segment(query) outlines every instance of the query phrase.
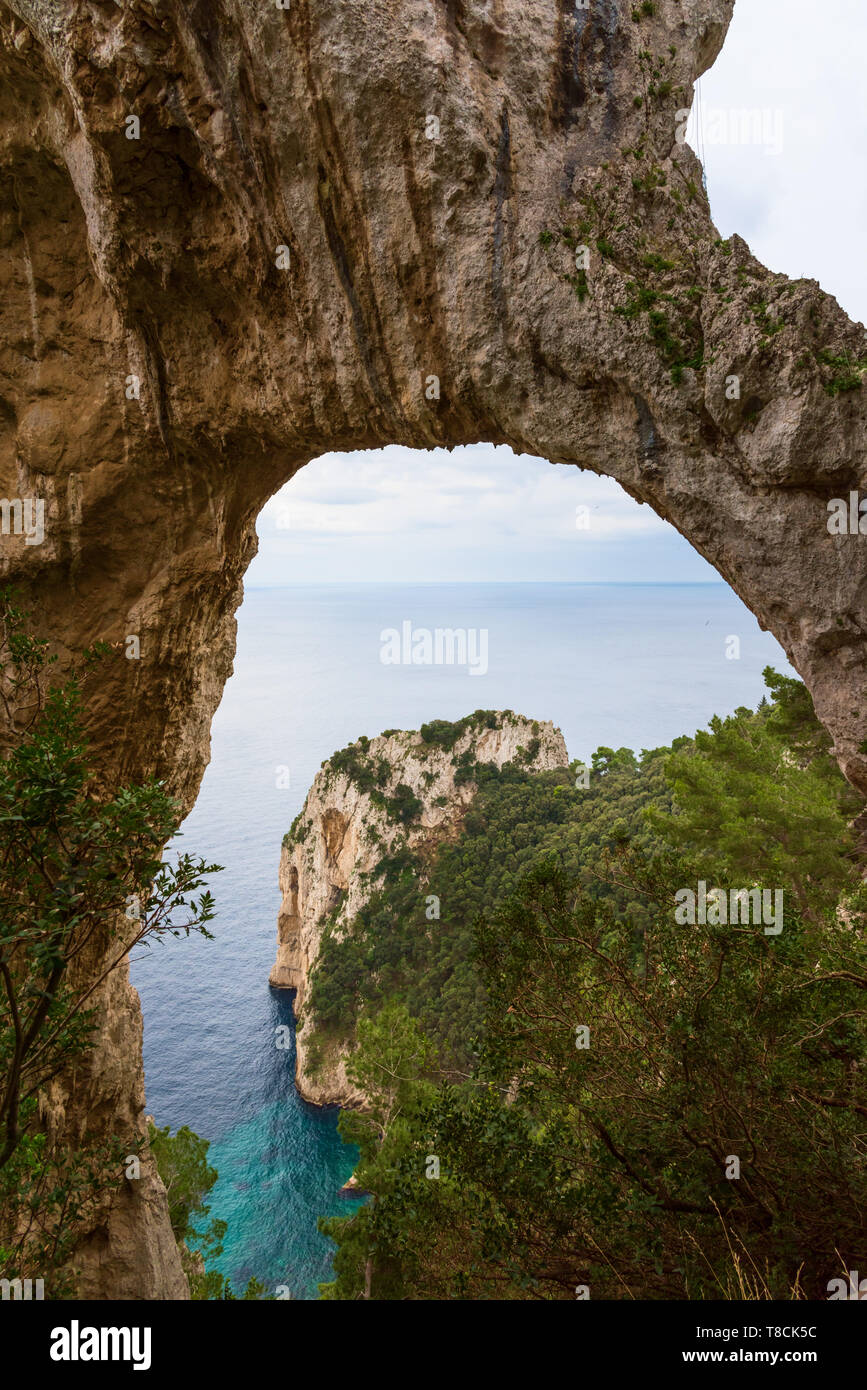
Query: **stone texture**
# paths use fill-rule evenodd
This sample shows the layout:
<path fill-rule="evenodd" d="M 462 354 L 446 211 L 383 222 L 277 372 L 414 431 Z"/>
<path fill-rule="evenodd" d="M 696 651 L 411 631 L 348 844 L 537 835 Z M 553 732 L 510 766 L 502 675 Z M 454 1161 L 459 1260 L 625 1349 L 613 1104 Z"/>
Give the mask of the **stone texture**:
<path fill-rule="evenodd" d="M 70 1081 L 54 1080 L 41 1098 L 41 1113 L 49 1137 L 58 1136 L 73 1147 L 87 1135 L 116 1134 L 138 1139 L 146 1136 L 144 1080 L 141 1059 L 142 1023 L 139 996 L 129 982 L 125 965 L 108 975 L 92 996 L 98 1023 L 95 1052 L 78 1065 Z M 119 1187 L 101 1204 L 94 1217 L 92 1232 L 76 1251 L 71 1263 L 76 1273 L 76 1290 L 81 1298 L 125 1300 L 148 1298 L 189 1299 L 189 1287 L 170 1224 L 165 1189 L 148 1150 L 144 1149 L 138 1179 L 122 1179 Z M 96 975 L 99 957 L 95 950 L 81 966 L 83 979 Z"/>
<path fill-rule="evenodd" d="M 562 733 L 549 722 L 535 722 L 507 712 L 496 714 L 497 726 L 467 729 L 449 751 L 425 742 L 420 733 L 397 731 L 370 740 L 368 746 L 354 745 L 362 766 L 373 772 L 383 759 L 390 771 L 376 795 L 361 789 L 356 780 L 327 760 L 315 777 L 300 814 L 283 844 L 278 875 L 283 898 L 279 915 L 277 956 L 268 981 L 272 986 L 296 990 L 293 1006 L 299 1023 L 296 1033 L 295 1083 L 304 1100 L 320 1105 L 363 1106 L 365 1095 L 347 1080 L 344 1050 L 327 1050 L 315 1070 L 307 1062 L 316 1027 L 303 1009 L 326 925 L 339 936 L 381 883 L 376 871 L 382 859 L 405 848 L 424 857 L 449 837 L 455 836 L 476 788 L 474 782 L 455 783 L 458 758 L 469 752 L 473 761 L 501 766 L 513 760 L 533 771 L 566 767 L 568 756 Z M 423 806 L 407 826 L 392 817 L 380 798 L 393 798 L 399 783 L 409 788 Z M 424 930 L 424 889 L 420 887 L 419 917 Z"/>
<path fill-rule="evenodd" d="M 421 447 L 489 441 L 611 475 L 685 534 L 778 638 L 811 689 L 847 774 L 867 791 L 863 538 L 827 534 L 826 502 L 863 485 L 867 393 L 826 391 L 837 370 L 815 355 L 864 360 L 864 334 L 812 280 L 790 283 L 759 266 L 741 240 L 719 246 L 693 155 L 675 136 L 695 78 L 718 54 L 734 0 L 656 0 L 655 15 L 633 21 L 630 0 L 428 0 L 292 0 L 289 10 L 260 0 L 0 0 L 0 276 L 0 496 L 45 498 L 47 535 L 41 546 L 1 537 L 2 568 L 30 597 L 63 660 L 97 637 L 117 644 L 90 715 L 107 782 L 160 773 L 190 806 L 209 753 L 209 723 L 231 664 L 243 573 L 255 549 L 255 516 L 267 498 L 315 455 L 395 443 Z M 131 1011 L 122 1045 L 126 1116 L 136 1108 L 141 1064 Z M 142 1297 L 172 1295 L 157 1258 L 129 1252 Z M 73 1102 L 109 1117 L 97 1063 Z M 733 373 L 743 381 L 741 401 L 727 401 L 723 383 Z M 141 636 L 141 661 L 123 659 L 123 638 Z M 577 244 L 591 249 L 585 285 L 574 261 Z M 128 116 L 139 117 L 140 139 L 126 139 Z M 423 388 L 432 374 L 442 383 L 438 400 Z M 702 368 L 670 369 L 693 355 Z"/>

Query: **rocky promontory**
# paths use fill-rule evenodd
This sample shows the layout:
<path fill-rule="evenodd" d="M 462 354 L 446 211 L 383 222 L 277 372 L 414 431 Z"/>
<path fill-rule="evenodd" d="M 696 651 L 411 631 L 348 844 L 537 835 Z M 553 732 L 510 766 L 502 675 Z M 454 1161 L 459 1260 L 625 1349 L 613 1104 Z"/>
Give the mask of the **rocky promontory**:
<path fill-rule="evenodd" d="M 390 730 L 373 739 L 363 738 L 326 760 L 314 779 L 303 808 L 283 842 L 279 878 L 283 899 L 278 919 L 278 953 L 270 975 L 271 986 L 295 990 L 294 1008 L 297 1021 L 296 1085 L 303 1098 L 315 1104 L 361 1105 L 365 1099 L 346 1076 L 346 1043 L 319 1051 L 314 1066 L 310 1054 L 315 1024 L 304 1009 L 324 932 L 342 934 L 381 882 L 384 861 L 403 848 L 424 858 L 446 839 L 459 835 L 462 819 L 477 789 L 465 770 L 476 762 L 502 767 L 512 762 L 533 773 L 565 767 L 569 758 L 561 731 L 549 722 L 534 721 L 510 712 L 478 711 L 453 725 L 437 720 L 416 732 Z"/>

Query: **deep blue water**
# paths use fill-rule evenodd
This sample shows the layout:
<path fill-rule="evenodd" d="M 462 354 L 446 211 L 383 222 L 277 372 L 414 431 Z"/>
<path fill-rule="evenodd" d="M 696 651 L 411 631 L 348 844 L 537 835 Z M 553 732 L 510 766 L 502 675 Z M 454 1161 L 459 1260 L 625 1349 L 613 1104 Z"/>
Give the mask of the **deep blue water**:
<path fill-rule="evenodd" d="M 249 591 L 240 614 L 236 665 L 213 724 L 212 755 L 195 808 L 183 826 L 183 848 L 226 866 L 212 884 L 218 907 L 214 941 L 175 939 L 134 961 L 132 976 L 143 1002 L 147 1104 L 158 1125 L 188 1126 L 212 1142 L 209 1158 L 221 1175 L 211 1194 L 211 1213 L 230 1224 L 220 1267 L 238 1289 L 252 1273 L 270 1285 L 287 1284 L 296 1298 L 316 1298 L 316 1283 L 330 1277 L 331 1245 L 316 1230 L 317 1216 L 346 1209 L 338 1190 L 352 1171 L 353 1155 L 338 1139 L 336 1112 L 321 1112 L 300 1101 L 293 1087 L 294 1053 L 275 1047 L 276 1027 L 292 1021 L 288 994 L 269 990 L 267 979 L 275 950 L 280 845 L 322 760 L 363 733 L 372 736 L 387 728 L 415 728 L 433 718 L 456 719 L 477 708 L 506 708 L 560 725 L 571 757 L 586 760 L 598 745 L 654 747 L 705 725 L 711 716 L 760 701 L 764 665 L 789 670 L 779 646 L 725 585 L 363 585 Z M 454 667 L 386 666 L 380 662 L 380 633 L 409 619 L 415 627 L 487 628 L 490 669 L 480 677 Z M 740 637 L 740 660 L 726 659 L 726 641 Z M 279 767 L 289 767 L 290 787 L 277 787 Z"/>

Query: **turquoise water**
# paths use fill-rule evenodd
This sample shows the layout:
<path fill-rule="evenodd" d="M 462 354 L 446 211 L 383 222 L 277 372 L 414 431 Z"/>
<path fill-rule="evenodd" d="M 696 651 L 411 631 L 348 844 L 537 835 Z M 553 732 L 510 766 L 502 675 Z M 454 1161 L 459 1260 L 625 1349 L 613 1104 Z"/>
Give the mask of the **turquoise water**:
<path fill-rule="evenodd" d="M 183 826 L 183 848 L 226 866 L 212 884 L 218 911 L 212 942 L 178 939 L 138 957 L 131 972 L 143 1002 L 147 1106 L 159 1125 L 187 1125 L 212 1142 L 209 1158 L 221 1175 L 211 1194 L 211 1213 L 230 1225 L 220 1266 L 238 1292 L 252 1273 L 272 1288 L 284 1283 L 298 1299 L 316 1298 L 318 1282 L 330 1278 L 332 1245 L 316 1231 L 316 1217 L 348 1209 L 338 1191 L 352 1171 L 354 1156 L 338 1139 L 336 1111 L 320 1111 L 301 1102 L 293 1086 L 294 1052 L 277 1048 L 277 1027 L 292 1023 L 289 995 L 266 984 L 275 949 L 280 845 L 322 760 L 361 734 L 374 735 L 386 728 L 415 728 L 433 718 L 456 719 L 476 708 L 508 708 L 561 726 L 571 757 L 586 760 L 598 745 L 654 747 L 705 725 L 712 715 L 759 702 L 765 664 L 788 670 L 782 651 L 725 585 L 365 585 L 249 591 L 241 611 L 235 669 L 213 722 L 211 758 L 195 808 Z M 406 620 L 418 627 L 487 628 L 490 669 L 481 677 L 455 667 L 383 666 L 379 633 Z M 740 639 L 740 660 L 726 659 L 727 639 Z M 279 768 L 289 768 L 289 787 L 277 786 Z"/>
<path fill-rule="evenodd" d="M 252 1274 L 271 1285 L 287 1284 L 296 1298 L 317 1297 L 317 1283 L 330 1275 L 330 1245 L 316 1233 L 310 1216 L 344 1214 L 359 1202 L 334 1196 L 351 1171 L 353 1150 L 347 1150 L 336 1136 L 336 1111 L 323 1118 L 293 1095 L 262 1108 L 254 1117 L 232 1128 L 222 1141 L 213 1144 L 208 1157 L 220 1175 L 211 1195 L 212 1213 L 229 1221 L 220 1268 L 229 1275 L 238 1294 Z"/>

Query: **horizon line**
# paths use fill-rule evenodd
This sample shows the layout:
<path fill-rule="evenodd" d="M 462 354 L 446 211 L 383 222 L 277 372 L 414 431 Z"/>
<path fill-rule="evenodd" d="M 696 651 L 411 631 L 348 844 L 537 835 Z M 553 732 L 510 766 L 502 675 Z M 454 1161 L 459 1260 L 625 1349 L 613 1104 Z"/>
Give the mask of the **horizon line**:
<path fill-rule="evenodd" d="M 244 584 L 245 591 L 266 591 L 288 589 L 333 587 L 331 588 L 370 587 L 444 586 L 481 585 L 512 587 L 535 585 L 585 587 L 724 587 L 737 598 L 736 592 L 724 580 L 682 581 L 669 580 L 653 581 L 631 580 L 499 580 L 469 579 L 468 580 L 331 580 L 287 582 L 272 584 Z"/>

